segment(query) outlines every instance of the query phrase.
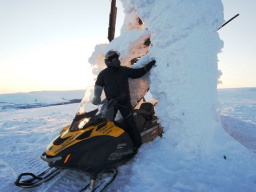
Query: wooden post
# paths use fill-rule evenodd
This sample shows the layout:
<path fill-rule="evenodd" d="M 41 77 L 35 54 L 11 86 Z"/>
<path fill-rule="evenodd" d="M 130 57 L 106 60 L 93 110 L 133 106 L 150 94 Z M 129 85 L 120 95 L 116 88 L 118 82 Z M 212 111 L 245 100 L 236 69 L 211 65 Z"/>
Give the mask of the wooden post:
<path fill-rule="evenodd" d="M 116 21 L 117 9 L 116 4 L 116 0 L 112 0 L 111 4 L 111 8 L 109 16 L 109 20 L 108 35 L 108 39 L 110 43 L 114 38 L 115 36 L 115 29 Z"/>

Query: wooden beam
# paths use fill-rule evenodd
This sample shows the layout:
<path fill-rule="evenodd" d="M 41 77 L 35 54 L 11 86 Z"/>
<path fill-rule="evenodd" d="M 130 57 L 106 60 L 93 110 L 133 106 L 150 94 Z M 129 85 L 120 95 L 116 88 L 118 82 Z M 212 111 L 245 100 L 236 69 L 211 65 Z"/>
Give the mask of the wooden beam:
<path fill-rule="evenodd" d="M 115 37 L 115 33 L 116 17 L 117 13 L 116 0 L 112 0 L 111 4 L 111 8 L 109 16 L 109 20 L 108 35 L 108 39 L 110 43 Z"/>

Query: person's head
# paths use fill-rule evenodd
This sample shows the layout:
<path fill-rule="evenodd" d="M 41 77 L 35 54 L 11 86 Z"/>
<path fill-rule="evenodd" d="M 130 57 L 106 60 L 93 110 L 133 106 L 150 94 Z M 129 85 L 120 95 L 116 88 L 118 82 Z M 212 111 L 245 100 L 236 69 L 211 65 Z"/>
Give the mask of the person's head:
<path fill-rule="evenodd" d="M 116 68 L 120 67 L 120 62 L 119 58 L 120 54 L 119 52 L 111 49 L 111 50 L 108 51 L 105 55 L 105 64 L 109 67 L 116 67 Z"/>

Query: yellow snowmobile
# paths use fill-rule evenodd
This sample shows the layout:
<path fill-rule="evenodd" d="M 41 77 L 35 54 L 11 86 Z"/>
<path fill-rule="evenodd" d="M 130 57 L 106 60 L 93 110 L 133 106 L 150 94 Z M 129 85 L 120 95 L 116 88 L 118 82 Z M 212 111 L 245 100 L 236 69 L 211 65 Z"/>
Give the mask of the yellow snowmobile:
<path fill-rule="evenodd" d="M 81 102 L 75 117 L 70 125 L 63 128 L 56 138 L 49 144 L 45 152 L 41 155 L 41 159 L 47 162 L 50 168 L 50 169 L 36 176 L 31 173 L 24 173 L 19 176 L 15 183 L 17 186 L 26 187 L 31 187 L 36 186 L 56 175 L 62 169 L 74 169 L 86 172 L 91 176 L 91 183 L 86 187 L 94 188 L 94 183 L 98 174 L 110 170 L 115 170 L 118 166 L 131 159 L 135 154 L 133 144 L 129 136 L 126 132 L 127 127 L 122 118 L 112 122 L 109 117 L 113 111 L 107 104 L 105 99 L 102 105 L 96 106 L 91 103 L 94 91 L 92 88 L 86 90 L 85 95 Z M 153 140 L 156 136 L 161 136 L 163 131 L 161 126 L 158 124 L 154 109 L 154 103 L 146 102 L 142 99 L 135 108 L 134 118 L 138 128 L 140 129 L 143 143 Z M 21 181 L 21 177 L 31 175 L 33 178 Z M 113 178 L 117 175 L 117 171 L 114 171 Z M 53 172 L 51 168 L 55 168 Z"/>

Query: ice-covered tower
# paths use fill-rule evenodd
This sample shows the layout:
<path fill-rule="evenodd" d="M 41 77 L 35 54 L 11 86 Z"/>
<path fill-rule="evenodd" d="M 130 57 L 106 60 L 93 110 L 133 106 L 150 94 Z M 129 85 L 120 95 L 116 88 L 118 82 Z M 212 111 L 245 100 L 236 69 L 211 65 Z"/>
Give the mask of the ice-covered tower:
<path fill-rule="evenodd" d="M 158 42 L 152 50 L 162 57 L 158 58 L 163 65 L 155 70 L 151 79 L 155 78 L 158 81 L 152 81 L 152 91 L 155 96 L 159 95 L 159 108 L 164 109 L 159 116 L 168 118 L 160 118 L 163 122 L 163 126 L 169 127 L 168 133 L 178 148 L 184 148 L 190 152 L 203 153 L 209 152 L 214 131 L 219 124 L 216 112 L 217 94 L 217 80 L 218 76 L 217 59 L 217 55 L 221 50 L 223 43 L 220 39 L 217 30 L 223 21 L 223 9 L 221 1 L 202 0 L 198 1 L 171 1 L 168 6 L 161 5 L 166 9 L 161 11 L 163 18 L 167 17 L 166 22 L 156 27 L 157 23 L 152 23 L 152 42 L 156 41 Z M 158 28 L 163 28 L 168 26 L 168 28 L 159 32 Z M 163 87 L 162 91 L 157 87 Z M 162 105 L 169 106 L 163 108 Z M 155 36 L 153 28 L 156 31 Z"/>
<path fill-rule="evenodd" d="M 133 58 L 142 57 L 133 67 L 140 67 L 153 57 L 157 60 L 156 66 L 151 70 L 149 78 L 150 82 L 150 90 L 154 98 L 158 99 L 157 112 L 160 122 L 165 129 L 165 135 L 178 150 L 196 153 L 207 153 L 210 149 L 211 141 L 215 127 L 220 125 L 219 124 L 216 112 L 218 70 L 217 65 L 218 61 L 217 56 L 223 46 L 223 42 L 220 40 L 217 30 L 223 22 L 223 8 L 221 0 L 202 0 L 192 1 L 172 0 L 168 1 L 148 0 L 121 0 L 124 7 L 125 18 L 120 37 L 115 38 L 109 45 L 99 45 L 90 60 L 90 62 L 96 64 L 95 71 L 96 74 L 105 67 L 103 57 L 105 52 L 110 49 L 117 49 L 121 54 L 121 59 L 122 65 L 131 66 Z M 147 77 L 140 80 L 135 83 L 131 82 L 133 88 L 132 97 L 134 101 L 145 93 L 148 87 L 147 81 Z M 151 42 L 150 46 L 144 44 L 149 37 Z"/>
<path fill-rule="evenodd" d="M 157 67 L 153 68 L 150 75 L 150 90 L 154 98 L 158 99 L 157 111 L 160 121 L 166 132 L 166 136 L 179 150 L 196 153 L 206 153 L 210 150 L 211 142 L 214 130 L 219 124 L 216 112 L 218 70 L 217 65 L 218 61 L 217 56 L 223 46 L 223 42 L 221 41 L 217 32 L 218 27 L 223 23 L 223 7 L 220 0 L 214 1 L 208 0 L 186 1 L 176 0 L 168 1 L 146 0 L 123 0 L 125 10 L 136 13 L 144 23 L 144 27 L 150 30 L 152 46 L 149 50 L 148 56 L 156 58 L 157 62 Z"/>

